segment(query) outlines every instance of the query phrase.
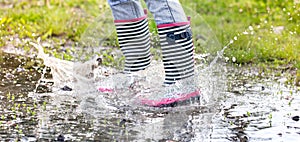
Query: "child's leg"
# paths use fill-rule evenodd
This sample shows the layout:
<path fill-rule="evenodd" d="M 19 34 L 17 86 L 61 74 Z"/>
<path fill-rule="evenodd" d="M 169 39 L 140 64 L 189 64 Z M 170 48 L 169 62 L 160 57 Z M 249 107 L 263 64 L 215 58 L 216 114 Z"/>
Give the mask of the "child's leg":
<path fill-rule="evenodd" d="M 125 62 L 124 73 L 128 73 L 144 69 L 149 66 L 150 62 L 150 35 L 148 25 L 147 17 L 144 13 L 144 11 L 139 0 L 107 0 L 110 5 L 114 18 L 115 25 L 117 30 L 119 45 L 125 57 Z"/>
<path fill-rule="evenodd" d="M 192 34 L 189 22 L 185 14 L 181 5 L 178 0 L 162 0 L 158 1 L 150 0 L 146 0 L 147 5 L 150 11 L 154 16 L 155 20 L 157 24 L 160 40 L 160 44 L 162 49 L 163 60 L 165 72 L 165 84 L 170 84 L 174 83 L 178 80 L 190 77 L 194 75 L 194 48 L 192 38 Z"/>

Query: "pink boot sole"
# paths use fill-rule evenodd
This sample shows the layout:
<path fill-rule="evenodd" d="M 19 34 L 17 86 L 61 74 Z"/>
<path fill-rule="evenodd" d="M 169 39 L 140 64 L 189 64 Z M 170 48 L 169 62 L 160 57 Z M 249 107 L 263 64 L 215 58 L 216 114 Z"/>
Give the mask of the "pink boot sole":
<path fill-rule="evenodd" d="M 144 106 L 145 105 L 156 107 L 168 105 L 172 104 L 172 103 L 184 101 L 196 96 L 200 95 L 200 91 L 198 90 L 195 91 L 190 93 L 185 94 L 181 94 L 177 95 L 181 97 L 176 98 L 166 98 L 159 100 L 142 99 L 141 98 L 141 102 Z"/>
<path fill-rule="evenodd" d="M 105 88 L 100 88 L 102 87 L 98 88 L 98 92 L 99 91 L 103 93 L 109 93 L 113 92 L 113 89 Z"/>

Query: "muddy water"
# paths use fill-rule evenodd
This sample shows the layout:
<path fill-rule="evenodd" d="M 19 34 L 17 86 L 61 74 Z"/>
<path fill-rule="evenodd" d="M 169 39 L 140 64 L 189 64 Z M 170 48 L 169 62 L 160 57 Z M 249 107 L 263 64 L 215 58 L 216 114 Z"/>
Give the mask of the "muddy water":
<path fill-rule="evenodd" d="M 215 68 L 201 72 L 200 83 L 203 95 L 202 100 L 193 100 L 179 104 L 175 107 L 161 108 L 156 108 L 134 105 L 127 103 L 126 98 L 119 99 L 113 95 L 103 94 L 93 91 L 77 94 L 73 92 L 63 91 L 33 93 L 41 73 L 41 63 L 37 60 L 9 54 L 5 54 L 1 59 L 0 117 L 0 141 L 11 141 L 15 140 L 24 141 L 166 141 L 170 140 L 178 141 L 297 141 L 300 137 L 300 124 L 299 120 L 300 94 L 297 88 L 284 84 L 287 74 L 277 77 L 271 75 L 264 75 L 253 69 L 228 66 Z"/>

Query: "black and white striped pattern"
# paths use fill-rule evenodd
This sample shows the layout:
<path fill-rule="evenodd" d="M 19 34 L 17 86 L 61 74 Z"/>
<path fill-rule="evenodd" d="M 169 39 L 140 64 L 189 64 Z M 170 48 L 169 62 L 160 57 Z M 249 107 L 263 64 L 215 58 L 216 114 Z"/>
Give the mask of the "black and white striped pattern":
<path fill-rule="evenodd" d="M 191 30 L 189 23 L 188 25 L 176 26 L 172 26 L 160 28 L 158 28 L 158 31 L 160 39 L 160 43 L 162 51 L 163 60 L 165 72 L 165 80 L 164 84 L 172 84 L 179 80 L 190 77 L 194 75 L 194 49 Z"/>
<path fill-rule="evenodd" d="M 149 31 L 147 18 L 146 18 L 135 21 L 123 22 L 121 22 L 115 23 L 118 37 L 119 45 L 123 54 L 125 57 L 125 63 L 124 72 L 127 73 L 133 72 L 137 71 L 142 70 L 149 66 L 151 61 L 150 56 L 150 35 Z"/>

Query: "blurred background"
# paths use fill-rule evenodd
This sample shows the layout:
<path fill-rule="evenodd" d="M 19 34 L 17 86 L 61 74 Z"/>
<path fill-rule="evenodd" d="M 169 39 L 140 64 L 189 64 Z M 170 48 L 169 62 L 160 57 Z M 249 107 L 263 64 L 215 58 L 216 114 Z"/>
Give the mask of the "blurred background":
<path fill-rule="evenodd" d="M 210 26 L 216 35 L 220 43 L 224 45 L 234 38 L 238 34 L 250 29 L 249 34 L 245 34 L 238 40 L 226 51 L 226 55 L 230 58 L 235 57 L 237 63 L 254 63 L 269 62 L 281 65 L 289 64 L 296 68 L 300 68 L 300 42 L 299 34 L 300 32 L 299 23 L 300 18 L 299 13 L 299 0 L 228 0 L 224 1 L 210 0 L 180 0 L 183 6 L 190 8 L 202 16 Z M 95 18 L 107 11 L 109 7 L 106 0 L 0 0 L 0 48 L 12 43 L 15 47 L 27 49 L 31 47 L 26 42 L 41 37 L 41 39 L 50 42 L 54 49 L 51 49 L 52 54 L 62 54 L 56 51 L 61 46 L 74 44 L 79 41 L 82 34 L 91 22 L 94 22 Z"/>
<path fill-rule="evenodd" d="M 219 43 L 223 46 L 227 45 L 232 40 L 236 40 L 225 51 L 225 56 L 228 61 L 237 64 L 245 64 L 258 65 L 261 67 L 269 67 L 289 69 L 300 69 L 300 29 L 299 25 L 300 15 L 300 4 L 299 0 L 206 0 L 180 0 L 183 6 L 192 10 L 203 18 L 210 27 L 216 36 Z M 16 48 L 21 48 L 28 51 L 32 48 L 27 42 L 34 41 L 39 37 L 44 41 L 50 44 L 45 48 L 45 52 L 53 55 L 58 58 L 63 58 L 70 61 L 73 57 L 70 53 L 72 52 L 72 48 L 65 48 L 78 45 L 82 35 L 89 25 L 94 22 L 101 15 L 110 10 L 106 0 L 0 0 L 0 49 L 9 46 Z M 117 46 L 116 37 L 106 46 Z M 155 32 L 155 27 L 154 23 L 150 23 L 152 25 L 151 31 Z M 201 49 L 196 46 L 196 52 L 201 54 Z M 60 50 L 63 46 L 64 50 Z M 197 18 L 192 19 L 197 21 Z M 299 70 L 298 75 L 294 75 L 299 77 Z"/>

